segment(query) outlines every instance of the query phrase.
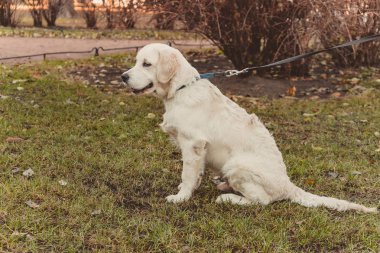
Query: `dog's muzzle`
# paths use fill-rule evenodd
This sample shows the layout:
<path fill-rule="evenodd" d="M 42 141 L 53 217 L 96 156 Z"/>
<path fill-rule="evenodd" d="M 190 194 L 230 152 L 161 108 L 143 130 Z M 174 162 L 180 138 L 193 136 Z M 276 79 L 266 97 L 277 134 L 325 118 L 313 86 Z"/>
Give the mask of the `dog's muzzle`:
<path fill-rule="evenodd" d="M 137 94 L 142 93 L 147 90 L 153 87 L 153 83 L 152 82 L 148 84 L 148 85 L 141 89 L 136 89 L 129 86 L 129 87 L 134 94 Z M 126 73 L 125 73 L 121 75 L 121 78 L 123 82 L 126 86 L 128 86 L 128 82 L 130 78 L 130 76 Z"/>

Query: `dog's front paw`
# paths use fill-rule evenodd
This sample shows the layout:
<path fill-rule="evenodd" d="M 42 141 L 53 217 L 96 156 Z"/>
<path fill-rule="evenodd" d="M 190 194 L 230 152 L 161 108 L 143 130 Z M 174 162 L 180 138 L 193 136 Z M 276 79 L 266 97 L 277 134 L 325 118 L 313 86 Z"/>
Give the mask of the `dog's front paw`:
<path fill-rule="evenodd" d="M 189 198 L 190 200 L 191 195 L 179 194 L 175 194 L 177 195 L 171 195 L 166 197 L 166 200 L 171 203 L 179 203 L 187 201 Z"/>

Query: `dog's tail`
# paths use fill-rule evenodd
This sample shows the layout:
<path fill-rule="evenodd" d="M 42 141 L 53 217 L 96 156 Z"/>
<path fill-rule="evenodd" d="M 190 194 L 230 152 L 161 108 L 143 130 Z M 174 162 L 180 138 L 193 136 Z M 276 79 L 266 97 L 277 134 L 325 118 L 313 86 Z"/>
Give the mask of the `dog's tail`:
<path fill-rule="evenodd" d="M 354 210 L 363 212 L 368 213 L 376 213 L 378 212 L 377 208 L 371 208 L 344 200 L 336 199 L 336 198 L 320 196 L 307 192 L 300 188 L 292 184 L 292 189 L 288 197 L 291 201 L 307 207 L 313 207 L 322 206 L 339 211 Z"/>

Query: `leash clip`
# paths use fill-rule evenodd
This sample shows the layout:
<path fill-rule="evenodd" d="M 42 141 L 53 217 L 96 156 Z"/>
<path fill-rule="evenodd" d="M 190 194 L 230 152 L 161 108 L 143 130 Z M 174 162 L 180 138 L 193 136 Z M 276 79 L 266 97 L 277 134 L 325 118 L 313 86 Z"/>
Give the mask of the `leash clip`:
<path fill-rule="evenodd" d="M 245 73 L 249 72 L 248 71 L 248 69 L 245 69 L 241 70 L 226 70 L 224 73 L 225 76 L 228 77 L 239 75 Z"/>

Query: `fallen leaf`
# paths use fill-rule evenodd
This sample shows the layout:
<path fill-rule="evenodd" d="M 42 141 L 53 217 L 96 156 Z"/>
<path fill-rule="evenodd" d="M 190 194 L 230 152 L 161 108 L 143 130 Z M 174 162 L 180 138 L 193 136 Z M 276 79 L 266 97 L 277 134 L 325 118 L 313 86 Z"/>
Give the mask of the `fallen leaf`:
<path fill-rule="evenodd" d="M 318 114 L 319 112 L 315 113 L 303 113 L 303 116 L 306 117 L 312 117 Z"/>
<path fill-rule="evenodd" d="M 298 100 L 298 98 L 297 97 L 289 96 L 285 96 L 282 98 L 294 100 Z"/>
<path fill-rule="evenodd" d="M 295 85 L 292 85 L 292 86 L 288 88 L 287 93 L 288 95 L 293 97 L 296 96 L 296 92 L 297 90 Z"/>
<path fill-rule="evenodd" d="M 24 141 L 24 139 L 19 137 L 14 136 L 16 137 L 8 137 L 6 138 L 6 142 L 12 143 Z"/>
<path fill-rule="evenodd" d="M 34 171 L 30 168 L 26 170 L 22 173 L 23 175 L 24 176 L 28 178 L 32 177 L 34 175 Z"/>
<path fill-rule="evenodd" d="M 24 88 L 20 86 L 19 85 L 16 89 L 19 91 L 25 90 L 24 89 Z"/>
<path fill-rule="evenodd" d="M 128 135 L 123 133 L 122 134 L 118 136 L 118 140 L 119 139 L 123 140 L 128 139 Z"/>
<path fill-rule="evenodd" d="M 124 106 L 126 104 L 123 102 L 119 102 L 119 105 Z"/>
<path fill-rule="evenodd" d="M 187 245 L 186 245 L 181 248 L 181 252 L 190 252 L 191 251 L 191 247 Z"/>
<path fill-rule="evenodd" d="M 93 211 L 92 210 L 91 215 L 97 215 L 101 214 L 101 210 L 99 209 Z"/>
<path fill-rule="evenodd" d="M 15 231 L 10 235 L 13 237 L 24 237 L 28 239 L 28 240 L 32 240 L 34 239 L 33 236 L 29 235 L 31 234 Z"/>
<path fill-rule="evenodd" d="M 307 99 L 311 100 L 316 100 L 320 99 L 320 97 L 315 95 L 316 96 L 312 96 Z"/>
<path fill-rule="evenodd" d="M 352 78 L 351 80 L 350 78 L 350 82 L 351 84 L 355 84 L 359 83 L 360 79 L 356 78 Z"/>
<path fill-rule="evenodd" d="M 313 146 L 312 144 L 312 149 L 316 151 L 322 151 L 323 149 L 324 148 L 317 146 Z"/>
<path fill-rule="evenodd" d="M 308 185 L 315 185 L 315 180 L 310 178 L 309 178 L 305 180 L 305 183 Z"/>
<path fill-rule="evenodd" d="M 0 94 L 0 99 L 3 99 L 4 100 L 9 98 L 9 96 L 7 96 Z"/>
<path fill-rule="evenodd" d="M 69 98 L 67 99 L 65 99 L 67 100 L 63 103 L 69 105 L 73 104 L 77 104 L 74 102 Z"/>
<path fill-rule="evenodd" d="M 15 231 L 10 235 L 13 236 L 22 237 L 27 235 L 27 233 L 20 232 L 16 231 Z"/>
<path fill-rule="evenodd" d="M 34 239 L 33 236 L 32 236 L 29 234 L 27 234 L 26 237 L 28 240 L 33 240 Z"/>
<path fill-rule="evenodd" d="M 38 208 L 40 205 L 36 203 L 31 200 L 29 200 L 25 202 L 25 204 L 34 209 Z"/>
<path fill-rule="evenodd" d="M 31 75 L 32 77 L 37 79 L 41 78 L 41 74 L 37 72 L 35 72 L 31 73 Z"/>
<path fill-rule="evenodd" d="M 335 92 L 329 95 L 331 96 L 329 97 L 333 98 L 337 98 L 341 97 L 341 93 L 339 92 Z"/>
<path fill-rule="evenodd" d="M 17 167 L 13 167 L 15 168 L 12 168 L 11 172 L 14 174 L 15 174 L 21 171 L 21 169 Z"/>
<path fill-rule="evenodd" d="M 26 79 L 16 79 L 12 81 L 12 84 L 23 83 L 29 81 Z"/>
<path fill-rule="evenodd" d="M 338 173 L 334 172 L 328 172 L 328 176 L 331 178 L 337 178 L 338 177 Z"/>
<path fill-rule="evenodd" d="M 151 119 L 155 118 L 156 115 L 153 113 L 148 113 L 146 117 L 147 118 Z"/>
<path fill-rule="evenodd" d="M 59 180 L 58 183 L 62 186 L 66 186 L 67 185 L 67 181 L 63 180 Z"/>
<path fill-rule="evenodd" d="M 349 88 L 349 92 L 355 94 L 359 94 L 365 92 L 367 89 L 368 91 L 368 89 L 364 87 L 359 85 L 356 85 L 350 89 Z"/>
<path fill-rule="evenodd" d="M 339 115 L 338 116 L 344 117 L 349 116 L 349 113 L 345 112 L 341 112 L 337 114 Z"/>
<path fill-rule="evenodd" d="M 374 132 L 374 134 L 376 137 L 380 137 L 380 132 L 376 132 L 378 131 Z"/>

